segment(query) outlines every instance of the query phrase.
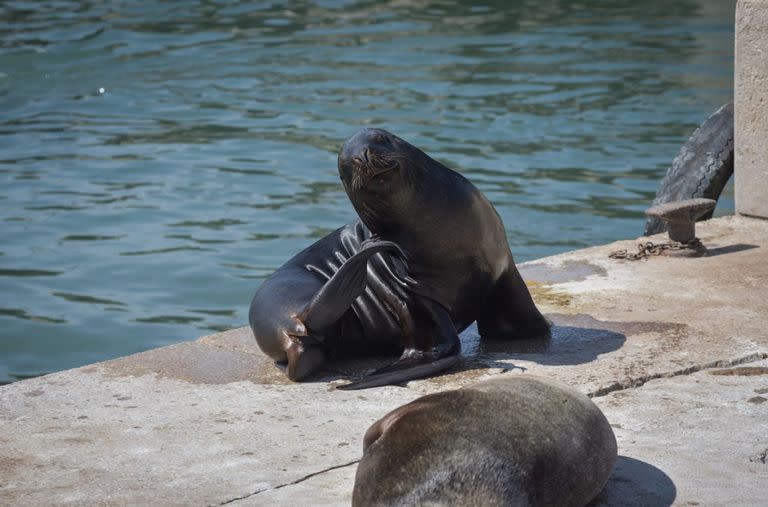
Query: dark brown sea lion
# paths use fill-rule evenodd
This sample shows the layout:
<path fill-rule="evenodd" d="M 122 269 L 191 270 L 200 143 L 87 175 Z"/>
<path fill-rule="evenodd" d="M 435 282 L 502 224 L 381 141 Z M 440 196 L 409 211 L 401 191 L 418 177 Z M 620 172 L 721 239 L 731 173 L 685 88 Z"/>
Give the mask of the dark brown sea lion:
<path fill-rule="evenodd" d="M 379 129 L 363 129 L 346 142 L 339 153 L 338 166 L 342 183 L 360 219 L 340 228 L 298 254 L 263 283 L 252 300 L 249 320 L 260 348 L 285 368 L 290 378 L 299 380 L 319 369 L 327 358 L 338 352 L 368 354 L 384 349 L 403 351 L 400 360 L 345 388 L 362 388 L 395 383 L 429 375 L 453 365 L 460 351 L 459 333 L 477 319 L 480 335 L 503 339 L 543 337 L 549 334 L 549 324 L 537 309 L 514 264 L 502 222 L 490 203 L 471 182 L 396 136 Z"/>
<path fill-rule="evenodd" d="M 364 436 L 364 455 L 357 468 L 352 506 L 382 506 L 439 505 L 462 506 L 584 506 L 601 491 L 611 474 L 617 455 L 617 445 L 611 426 L 597 406 L 586 396 L 571 388 L 547 378 L 523 374 L 510 374 L 460 389 L 425 396 L 394 410 L 372 425 Z"/>

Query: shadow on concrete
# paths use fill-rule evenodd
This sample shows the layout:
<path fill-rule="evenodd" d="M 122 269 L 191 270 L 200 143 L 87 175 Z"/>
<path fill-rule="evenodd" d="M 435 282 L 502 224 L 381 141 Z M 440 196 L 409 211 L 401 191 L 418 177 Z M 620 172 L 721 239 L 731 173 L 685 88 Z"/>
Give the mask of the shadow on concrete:
<path fill-rule="evenodd" d="M 713 248 L 708 248 L 705 255 L 706 257 L 710 257 L 743 251 L 752 249 L 760 247 L 758 245 L 748 244 L 735 244 L 726 246 Z"/>
<path fill-rule="evenodd" d="M 659 333 L 671 338 L 680 335 L 687 326 L 683 324 L 664 322 L 624 322 L 602 321 L 585 314 L 547 314 L 553 325 L 551 339 L 496 340 L 480 337 L 475 325 L 471 326 L 461 334 L 462 350 L 459 363 L 443 373 L 448 374 L 471 374 L 474 369 L 479 373 L 489 368 L 500 368 L 506 370 L 521 368 L 514 363 L 521 361 L 529 361 L 544 365 L 573 365 L 593 362 L 598 356 L 621 349 L 629 336 L 644 333 Z M 357 379 L 377 368 L 384 366 L 394 361 L 395 356 L 384 357 L 344 359 L 331 362 L 326 371 L 315 380 L 326 381 L 344 378 Z"/>
<path fill-rule="evenodd" d="M 673 504 L 677 494 L 676 486 L 669 476 L 657 467 L 642 461 L 624 456 L 618 456 L 614 471 L 604 489 L 588 506 L 593 507 L 621 506 L 628 507 L 667 507 Z"/>
<path fill-rule="evenodd" d="M 591 362 L 600 355 L 619 349 L 626 341 L 627 326 L 633 327 L 633 323 L 627 323 L 600 321 L 588 315 L 571 315 L 551 314 L 546 316 L 553 322 L 551 337 L 547 339 L 526 339 L 501 341 L 488 338 L 484 339 L 480 338 L 475 328 L 470 328 L 472 333 L 463 340 L 463 356 L 476 355 L 478 359 L 485 359 L 492 363 L 517 359 L 522 359 L 548 365 L 571 365 Z M 497 364 L 488 364 L 493 367 L 502 366 Z"/>

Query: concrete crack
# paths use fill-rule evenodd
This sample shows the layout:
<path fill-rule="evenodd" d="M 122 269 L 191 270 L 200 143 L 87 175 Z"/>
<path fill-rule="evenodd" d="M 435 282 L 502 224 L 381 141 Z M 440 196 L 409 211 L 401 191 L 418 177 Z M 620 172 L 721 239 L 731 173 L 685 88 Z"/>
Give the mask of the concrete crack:
<path fill-rule="evenodd" d="M 309 474 L 294 481 L 268 488 L 264 488 L 220 503 L 215 505 L 224 505 L 241 500 L 249 498 L 264 492 L 271 491 L 294 485 L 302 482 L 316 476 L 327 472 L 346 467 L 359 463 L 360 459 L 356 459 L 347 463 L 337 465 L 315 472 Z"/>
<path fill-rule="evenodd" d="M 656 373 L 636 378 L 631 378 L 624 381 L 616 382 L 610 385 L 598 389 L 587 394 L 589 398 L 601 397 L 616 391 L 640 387 L 649 381 L 661 378 L 669 378 L 686 375 L 709 369 L 729 367 L 761 360 L 768 359 L 768 353 L 761 352 L 752 354 L 743 357 L 729 360 L 717 360 L 706 363 L 691 366 L 670 372 Z"/>

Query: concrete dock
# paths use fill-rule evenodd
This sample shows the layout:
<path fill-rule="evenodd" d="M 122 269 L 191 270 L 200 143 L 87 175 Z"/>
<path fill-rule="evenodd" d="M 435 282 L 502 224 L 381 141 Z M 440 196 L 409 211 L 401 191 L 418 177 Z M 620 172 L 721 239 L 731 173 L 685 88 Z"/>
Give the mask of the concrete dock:
<path fill-rule="evenodd" d="M 698 224 L 696 233 L 710 252 L 702 258 L 653 257 L 642 261 L 615 260 L 608 253 L 621 248 L 635 249 L 636 241 L 623 241 L 537 260 L 519 266 L 539 306 L 555 324 L 551 341 L 481 343 L 474 326 L 462 334 L 463 350 L 460 364 L 444 375 L 407 384 L 359 391 L 334 390 L 336 384 L 388 360 L 333 364 L 321 379 L 301 384 L 290 383 L 259 351 L 247 327 L 118 359 L 0 387 L 0 505 L 349 505 L 364 432 L 371 423 L 394 408 L 427 393 L 463 386 L 490 376 L 538 374 L 558 379 L 592 396 L 615 429 L 620 455 L 614 475 L 594 505 L 765 505 L 768 500 L 768 274 L 768 221 L 734 215 Z"/>

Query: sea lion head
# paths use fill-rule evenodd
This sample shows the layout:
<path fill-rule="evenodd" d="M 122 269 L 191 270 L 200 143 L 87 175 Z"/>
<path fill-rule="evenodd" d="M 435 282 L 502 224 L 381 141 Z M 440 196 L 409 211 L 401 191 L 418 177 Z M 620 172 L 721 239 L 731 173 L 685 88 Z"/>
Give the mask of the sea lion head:
<path fill-rule="evenodd" d="M 408 154 L 415 148 L 396 136 L 382 129 L 367 128 L 359 131 L 346 141 L 340 151 L 338 158 L 338 167 L 340 176 L 347 193 L 384 194 L 391 194 L 393 181 L 399 180 L 404 170 L 404 163 L 408 163 Z"/>
<path fill-rule="evenodd" d="M 363 221 L 374 233 L 379 233 L 398 220 L 403 211 L 408 209 L 417 189 L 417 181 L 427 156 L 418 149 L 396 136 L 382 129 L 368 128 L 359 131 L 346 141 L 339 152 L 338 161 L 339 174 L 350 200 Z"/>

